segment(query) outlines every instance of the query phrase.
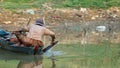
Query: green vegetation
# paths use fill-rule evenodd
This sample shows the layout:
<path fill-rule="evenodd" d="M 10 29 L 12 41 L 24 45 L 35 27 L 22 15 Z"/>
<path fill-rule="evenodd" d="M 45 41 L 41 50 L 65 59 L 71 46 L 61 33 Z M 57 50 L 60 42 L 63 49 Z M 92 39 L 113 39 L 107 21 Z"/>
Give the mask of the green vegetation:
<path fill-rule="evenodd" d="M 32 0 L 31 1 L 29 0 L 4 0 L 4 1 L 0 3 L 0 7 L 2 8 L 11 9 L 23 9 L 27 8 L 38 7 L 38 4 L 35 4 L 35 1 L 34 4 Z"/>
<path fill-rule="evenodd" d="M 83 7 L 96 8 L 106 8 L 114 6 L 120 6 L 120 1 L 116 0 L 65 0 L 64 5 L 66 7 Z"/>
<path fill-rule="evenodd" d="M 46 3 L 50 3 L 52 6 L 52 7 L 67 8 L 67 7 L 74 8 L 84 7 L 91 8 L 108 8 L 114 6 L 120 6 L 120 0 L 4 0 L 4 1 L 0 3 L 0 7 L 3 8 L 12 9 L 21 8 L 19 9 L 24 8 L 22 9 L 27 8 L 41 7 L 42 5 L 42 4 Z"/>
<path fill-rule="evenodd" d="M 35 0 L 4 0 L 4 2 L 9 2 L 20 3 L 26 3 L 34 1 Z"/>

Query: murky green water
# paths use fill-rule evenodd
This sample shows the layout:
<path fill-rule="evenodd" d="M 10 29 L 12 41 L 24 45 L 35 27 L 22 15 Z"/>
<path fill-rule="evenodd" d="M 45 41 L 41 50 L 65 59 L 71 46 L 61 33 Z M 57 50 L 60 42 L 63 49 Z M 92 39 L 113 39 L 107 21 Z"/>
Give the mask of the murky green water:
<path fill-rule="evenodd" d="M 85 51 L 86 55 L 84 54 L 82 50 L 85 50 L 82 48 L 79 50 L 77 50 L 77 45 L 75 46 L 68 46 L 63 48 L 66 48 L 61 50 L 65 52 L 67 52 L 63 55 L 55 55 L 55 56 L 51 54 L 51 55 L 48 56 L 44 55 L 43 56 L 37 55 L 36 56 L 30 55 L 19 54 L 3 50 L 0 50 L 0 68 L 120 68 L 120 54 L 113 51 L 112 51 L 114 55 L 110 56 L 109 57 L 109 53 L 105 55 L 103 55 L 105 50 L 104 49 L 104 48 L 100 46 L 98 47 L 98 46 L 94 49 L 96 49 L 95 52 L 93 48 L 94 47 L 96 46 L 91 47 L 87 47 L 86 49 L 88 50 Z M 59 46 L 58 50 L 59 50 L 64 46 Z M 69 53 L 70 49 L 72 52 Z M 116 47 L 116 48 L 120 49 L 117 47 Z M 115 46 L 113 49 L 114 50 Z M 86 51 L 89 50 L 88 52 Z M 97 50 L 96 48 L 98 48 Z M 66 50 L 67 49 L 69 50 Z M 97 54 L 98 53 L 100 54 Z M 115 53 L 117 54 L 114 54 Z"/>
<path fill-rule="evenodd" d="M 79 57 L 73 58 L 68 58 L 70 57 L 56 59 L 52 58 L 54 59 L 47 59 L 49 58 L 42 59 L 41 56 L 36 56 L 38 57 L 34 57 L 33 60 L 19 60 L 11 59 L 13 60 L 9 59 L 5 60 L 5 59 L 0 61 L 0 68 L 118 68 L 120 67 L 119 63 L 120 65 L 120 61 L 115 60 L 107 57 L 105 58 L 98 59 L 92 58 L 93 59 L 78 58 Z"/>

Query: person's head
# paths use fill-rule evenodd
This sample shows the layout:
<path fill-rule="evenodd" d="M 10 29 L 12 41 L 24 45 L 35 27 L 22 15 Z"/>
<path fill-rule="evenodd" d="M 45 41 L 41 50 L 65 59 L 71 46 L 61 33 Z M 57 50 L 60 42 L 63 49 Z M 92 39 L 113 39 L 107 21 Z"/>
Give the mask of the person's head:
<path fill-rule="evenodd" d="M 43 20 L 44 19 L 37 19 L 35 22 L 36 25 L 45 26 Z"/>

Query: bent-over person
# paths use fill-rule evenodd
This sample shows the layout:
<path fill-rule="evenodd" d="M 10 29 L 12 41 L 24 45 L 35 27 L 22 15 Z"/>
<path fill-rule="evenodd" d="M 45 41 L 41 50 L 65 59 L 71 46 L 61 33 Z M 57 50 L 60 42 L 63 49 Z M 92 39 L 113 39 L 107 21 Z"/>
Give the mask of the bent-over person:
<path fill-rule="evenodd" d="M 53 44 L 55 39 L 55 33 L 52 31 L 46 28 L 42 19 L 37 19 L 34 24 L 29 25 L 27 28 L 23 28 L 23 29 L 17 32 L 16 31 L 16 36 L 19 42 L 25 46 L 34 46 L 35 53 L 38 49 L 38 48 L 44 45 L 43 42 L 43 36 L 47 35 L 51 36 L 52 40 L 51 39 L 51 44 Z M 21 34 L 20 31 L 26 31 L 26 33 L 27 31 L 26 36 Z M 15 40 L 17 39 L 11 39 L 12 42 L 17 42 Z"/>

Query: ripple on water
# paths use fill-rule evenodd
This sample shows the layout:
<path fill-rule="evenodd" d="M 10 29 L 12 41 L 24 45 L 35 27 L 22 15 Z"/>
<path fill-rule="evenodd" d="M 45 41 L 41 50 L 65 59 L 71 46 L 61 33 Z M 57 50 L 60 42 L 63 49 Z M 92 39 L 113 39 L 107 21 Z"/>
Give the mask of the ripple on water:
<path fill-rule="evenodd" d="M 56 56 L 65 55 L 66 53 L 62 51 L 58 51 L 48 50 L 45 54 L 44 52 L 44 56 L 47 56 L 48 57 L 52 55 Z"/>

